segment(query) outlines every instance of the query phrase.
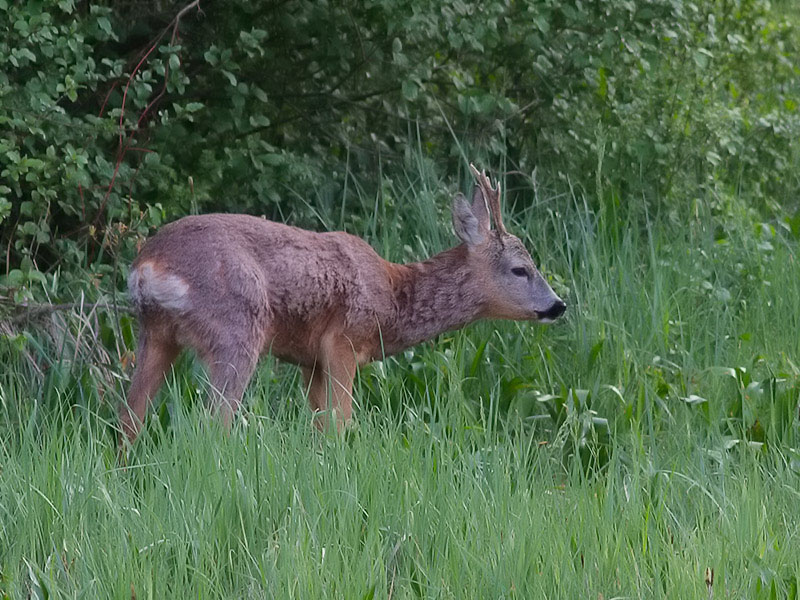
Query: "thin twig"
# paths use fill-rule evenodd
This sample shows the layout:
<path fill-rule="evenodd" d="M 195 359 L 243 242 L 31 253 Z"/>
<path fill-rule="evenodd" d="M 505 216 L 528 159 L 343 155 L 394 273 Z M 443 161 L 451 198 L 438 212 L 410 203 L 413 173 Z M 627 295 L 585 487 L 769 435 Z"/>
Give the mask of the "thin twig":
<path fill-rule="evenodd" d="M 159 93 L 145 108 L 140 115 L 126 145 L 123 140 L 125 107 L 129 88 L 142 65 L 157 48 L 159 43 L 169 30 L 169 25 L 154 39 L 150 47 L 133 70 L 130 75 L 124 89 L 119 121 L 119 130 L 117 156 L 115 168 L 106 192 L 93 222 L 98 223 L 107 202 L 112 191 L 123 160 L 127 152 L 131 147 L 133 140 L 143 121 L 155 104 L 162 98 L 166 91 L 169 74 L 169 61 L 165 64 L 164 85 Z M 170 45 L 174 45 L 176 39 L 181 18 L 189 11 L 194 8 L 199 9 L 199 0 L 194 0 L 179 11 L 170 24 L 172 28 L 172 33 Z"/>

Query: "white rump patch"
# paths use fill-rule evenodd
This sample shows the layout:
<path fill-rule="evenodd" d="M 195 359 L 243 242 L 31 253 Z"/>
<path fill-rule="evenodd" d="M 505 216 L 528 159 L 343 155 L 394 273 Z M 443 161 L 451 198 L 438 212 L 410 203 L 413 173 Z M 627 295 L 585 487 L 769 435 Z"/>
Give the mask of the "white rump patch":
<path fill-rule="evenodd" d="M 165 309 L 180 311 L 187 310 L 190 306 L 188 297 L 189 285 L 180 277 L 173 274 L 161 272 L 155 269 L 151 263 L 145 262 L 131 272 L 128 281 L 128 287 L 131 300 L 139 306 L 154 303 Z"/>

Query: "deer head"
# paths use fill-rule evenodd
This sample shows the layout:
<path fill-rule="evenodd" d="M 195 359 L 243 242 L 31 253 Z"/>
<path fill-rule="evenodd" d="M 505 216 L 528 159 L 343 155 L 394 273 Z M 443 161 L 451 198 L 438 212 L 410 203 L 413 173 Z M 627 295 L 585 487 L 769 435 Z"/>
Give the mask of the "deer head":
<path fill-rule="evenodd" d="M 549 322 L 561 316 L 566 311 L 566 305 L 554 292 L 537 269 L 529 253 L 519 239 L 507 231 L 503 223 L 500 205 L 501 190 L 499 182 L 494 188 L 484 172 L 479 172 L 473 165 L 469 165 L 476 181 L 471 204 L 460 192 L 454 200 L 452 213 L 455 232 L 468 249 L 468 259 L 472 271 L 483 280 L 486 297 L 484 317 Z M 494 221 L 495 229 L 491 228 L 490 221 Z"/>

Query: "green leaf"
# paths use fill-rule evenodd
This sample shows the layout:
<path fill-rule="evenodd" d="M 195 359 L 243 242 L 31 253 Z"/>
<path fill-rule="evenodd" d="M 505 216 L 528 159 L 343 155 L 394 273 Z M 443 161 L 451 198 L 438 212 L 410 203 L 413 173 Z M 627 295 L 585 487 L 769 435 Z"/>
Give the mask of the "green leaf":
<path fill-rule="evenodd" d="M 2 197 L 0 197 L 0 225 L 11 213 L 11 209 L 12 205 L 9 201 Z"/>
<path fill-rule="evenodd" d="M 682 400 L 688 404 L 693 405 L 704 403 L 706 403 L 709 401 L 707 399 L 700 396 L 694 394 L 690 394 L 690 395 L 682 398 Z"/>
<path fill-rule="evenodd" d="M 221 70 L 221 71 L 223 75 L 227 78 L 230 84 L 230 85 L 235 87 L 237 84 L 237 80 L 235 75 L 229 71 L 224 69 Z"/>
<path fill-rule="evenodd" d="M 800 210 L 797 210 L 792 217 L 786 217 L 786 221 L 790 228 L 792 234 L 796 240 L 800 240 Z"/>
<path fill-rule="evenodd" d="M 46 276 L 42 273 L 36 269 L 32 269 L 27 273 L 27 277 L 29 281 L 35 281 L 46 285 Z"/>
<path fill-rule="evenodd" d="M 104 32 L 110 37 L 113 36 L 113 31 L 111 23 L 107 16 L 102 16 L 97 19 L 97 23 L 100 29 Z"/>
<path fill-rule="evenodd" d="M 707 161 L 714 166 L 719 165 L 722 159 L 720 155 L 714 151 L 710 150 L 705 155 Z"/>
<path fill-rule="evenodd" d="M 705 48 L 698 48 L 693 54 L 694 61 L 697 66 L 702 69 L 708 68 L 709 60 L 713 58 L 713 54 Z"/>
<path fill-rule="evenodd" d="M 25 48 L 18 48 L 13 51 L 16 56 L 21 58 L 25 58 L 31 62 L 36 62 L 36 57 L 29 49 Z"/>
<path fill-rule="evenodd" d="M 256 85 L 252 85 L 250 89 L 252 93 L 260 102 L 264 103 L 268 103 L 268 97 L 266 93 L 262 89 Z"/>
<path fill-rule="evenodd" d="M 737 380 L 737 373 L 736 369 L 727 367 L 718 367 L 710 367 L 706 370 L 710 373 L 716 375 L 730 377 Z"/>
<path fill-rule="evenodd" d="M 29 235 L 35 235 L 39 229 L 37 223 L 33 221 L 27 221 L 22 224 L 20 229 L 24 234 Z"/>
<path fill-rule="evenodd" d="M 280 154 L 274 153 L 269 154 L 261 155 L 260 158 L 264 163 L 268 165 L 275 166 L 279 165 L 284 161 L 284 157 Z"/>
<path fill-rule="evenodd" d="M 402 84 L 402 94 L 405 100 L 409 101 L 413 101 L 417 98 L 419 90 L 415 82 L 409 80 L 405 80 Z"/>
<path fill-rule="evenodd" d="M 219 63 L 219 52 L 216 46 L 212 46 L 210 49 L 205 52 L 203 56 L 206 61 L 212 66 L 216 67 Z"/>
<path fill-rule="evenodd" d="M 261 114 L 252 115 L 249 120 L 250 124 L 254 127 L 266 127 L 270 125 L 270 120 L 265 116 Z"/>
<path fill-rule="evenodd" d="M 9 273 L 6 280 L 9 287 L 20 287 L 25 279 L 23 272 L 19 269 L 12 269 Z"/>

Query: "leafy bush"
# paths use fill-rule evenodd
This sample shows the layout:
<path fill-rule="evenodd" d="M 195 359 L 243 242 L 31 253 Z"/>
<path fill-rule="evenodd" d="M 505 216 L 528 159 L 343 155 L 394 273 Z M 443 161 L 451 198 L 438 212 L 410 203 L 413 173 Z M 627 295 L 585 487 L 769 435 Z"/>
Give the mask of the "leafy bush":
<path fill-rule="evenodd" d="M 379 184 L 375 172 L 401 173 L 407 162 L 429 156 L 432 168 L 452 179 L 466 158 L 501 167 L 518 207 L 532 201 L 530 175 L 535 168 L 558 187 L 577 186 L 602 203 L 635 200 L 682 214 L 699 200 L 736 197 L 745 189 L 766 208 L 789 214 L 795 210 L 798 181 L 798 57 L 800 45 L 796 18 L 763 0 L 650 0 L 646 2 L 588 3 L 577 0 L 531 0 L 521 3 L 406 0 L 346 4 L 304 0 L 212 3 L 187 11 L 179 23 L 172 21 L 183 5 L 148 1 L 109 7 L 63 0 L 30 4 L 0 1 L 0 18 L 9 23 L 0 42 L 0 59 L 7 67 L 0 76 L 0 242 L 9 260 L 0 281 L 19 300 L 45 294 L 54 298 L 67 293 L 63 285 L 78 277 L 84 288 L 113 289 L 113 265 L 121 255 L 127 261 L 148 229 L 191 211 L 246 211 L 308 224 L 335 204 L 353 202 L 344 179 Z"/>

